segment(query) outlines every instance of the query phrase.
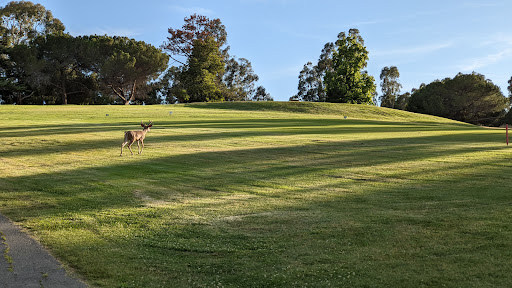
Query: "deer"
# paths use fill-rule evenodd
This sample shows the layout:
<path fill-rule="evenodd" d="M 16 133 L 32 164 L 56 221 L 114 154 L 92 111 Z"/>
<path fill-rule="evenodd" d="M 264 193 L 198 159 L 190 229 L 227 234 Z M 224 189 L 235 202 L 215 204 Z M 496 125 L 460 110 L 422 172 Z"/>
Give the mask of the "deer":
<path fill-rule="evenodd" d="M 132 144 L 136 141 L 137 141 L 138 149 L 138 154 L 141 154 L 144 148 L 144 140 L 147 132 L 149 132 L 153 124 L 151 120 L 148 125 L 144 124 L 141 120 L 141 125 L 144 129 L 140 131 L 126 131 L 124 135 L 124 141 L 121 146 L 121 152 L 120 156 L 122 156 L 123 152 L 123 147 L 127 144 L 129 143 L 128 147 L 131 153 L 132 156 L 134 154 L 133 153 L 131 149 Z M 142 150 L 141 148 L 139 143 L 143 144 L 142 145 Z"/>

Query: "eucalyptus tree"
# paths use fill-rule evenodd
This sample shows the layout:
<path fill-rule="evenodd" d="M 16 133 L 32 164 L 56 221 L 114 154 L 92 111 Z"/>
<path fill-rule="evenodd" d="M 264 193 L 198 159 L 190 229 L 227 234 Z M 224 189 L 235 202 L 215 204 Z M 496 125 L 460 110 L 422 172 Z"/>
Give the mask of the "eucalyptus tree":
<path fill-rule="evenodd" d="M 334 43 L 330 42 L 325 44 L 320 56 L 317 64 L 315 65 L 311 62 L 307 62 L 303 67 L 299 74 L 298 93 L 290 98 L 292 100 L 322 102 L 326 101 L 325 87 L 324 80 L 327 71 L 332 71 L 332 57 L 334 49 Z"/>
<path fill-rule="evenodd" d="M 273 97 L 269 94 L 271 93 L 267 93 L 266 89 L 262 86 L 258 86 L 254 95 L 252 99 L 252 101 L 274 101 Z"/>
<path fill-rule="evenodd" d="M 223 76 L 222 81 L 226 88 L 226 100 L 237 101 L 249 101 L 256 91 L 255 86 L 255 82 L 259 80 L 259 76 L 255 74 L 250 61 L 244 58 L 238 58 L 238 60 L 233 57 L 226 61 L 225 70 Z"/>
<path fill-rule="evenodd" d="M 380 97 L 381 107 L 396 108 L 396 103 L 398 99 L 400 90 L 402 86 L 398 81 L 400 74 L 396 66 L 387 67 L 386 65 L 381 71 L 380 77 L 381 81 L 380 85 L 381 85 L 382 94 Z"/>

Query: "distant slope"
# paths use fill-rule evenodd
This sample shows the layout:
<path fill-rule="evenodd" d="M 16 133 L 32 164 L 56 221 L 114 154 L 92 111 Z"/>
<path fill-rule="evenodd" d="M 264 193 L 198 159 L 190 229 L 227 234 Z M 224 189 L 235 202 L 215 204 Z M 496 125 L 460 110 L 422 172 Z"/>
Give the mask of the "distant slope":
<path fill-rule="evenodd" d="M 186 107 L 208 109 L 220 109 L 250 111 L 270 111 L 289 112 L 315 114 L 336 115 L 353 119 L 379 120 L 390 121 L 401 121 L 430 122 L 453 123 L 466 124 L 461 122 L 439 117 L 428 115 L 415 113 L 399 110 L 368 105 L 335 103 L 299 102 L 249 102 L 227 102 L 205 103 L 198 103 L 186 104 Z"/>

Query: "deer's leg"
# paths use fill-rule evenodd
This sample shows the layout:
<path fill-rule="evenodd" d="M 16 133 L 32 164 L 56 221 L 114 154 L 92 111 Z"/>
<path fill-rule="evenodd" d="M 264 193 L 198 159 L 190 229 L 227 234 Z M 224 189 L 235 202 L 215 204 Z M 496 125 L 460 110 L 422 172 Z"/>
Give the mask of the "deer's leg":
<path fill-rule="evenodd" d="M 142 147 L 140 153 L 138 154 L 141 154 L 144 148 L 144 143 L 142 139 L 141 141 Z"/>
<path fill-rule="evenodd" d="M 141 153 L 140 148 L 140 140 L 138 140 L 137 143 L 138 150 L 138 154 L 140 154 Z"/>
<path fill-rule="evenodd" d="M 121 152 L 120 156 L 122 156 L 123 151 L 123 147 L 129 142 L 126 141 L 122 143 L 121 148 Z"/>
<path fill-rule="evenodd" d="M 133 152 L 131 148 L 132 145 L 135 141 L 134 140 L 132 141 L 131 142 L 128 146 L 129 149 L 131 153 L 132 156 L 133 154 Z"/>

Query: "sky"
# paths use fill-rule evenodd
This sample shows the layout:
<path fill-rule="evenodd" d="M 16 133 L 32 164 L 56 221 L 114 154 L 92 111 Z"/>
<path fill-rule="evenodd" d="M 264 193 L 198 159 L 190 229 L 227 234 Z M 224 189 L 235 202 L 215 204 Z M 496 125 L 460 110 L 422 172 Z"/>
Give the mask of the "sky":
<path fill-rule="evenodd" d="M 346 1 L 314 0 L 216 0 L 93 0 L 81 1 L 59 0 L 31 0 L 43 5 L 66 25 L 66 31 L 74 36 L 92 34 L 130 37 L 160 47 L 169 36 L 168 28 L 181 29 L 185 18 L 195 13 L 213 19 L 219 18 L 226 28 L 228 45 L 232 56 L 249 59 L 259 79 L 257 85 L 264 86 L 276 101 L 286 101 L 297 93 L 298 75 L 304 64 L 311 60 L 315 65 L 325 43 L 335 41 L 339 33 L 355 27 L 359 30 L 369 54 L 367 70 L 379 84 L 379 76 L 383 67 L 396 65 L 400 73 L 401 93 L 409 92 L 423 83 L 427 84 L 437 79 L 452 78 L 459 72 L 466 73 L 476 72 L 484 75 L 501 88 L 504 95 L 508 97 L 507 82 L 512 77 L 512 0 L 425 0 L 389 1 L 359 0 Z M 4 6 L 10 1 L 0 0 L 0 6 Z M 381 92 L 378 84 L 376 92 Z"/>

